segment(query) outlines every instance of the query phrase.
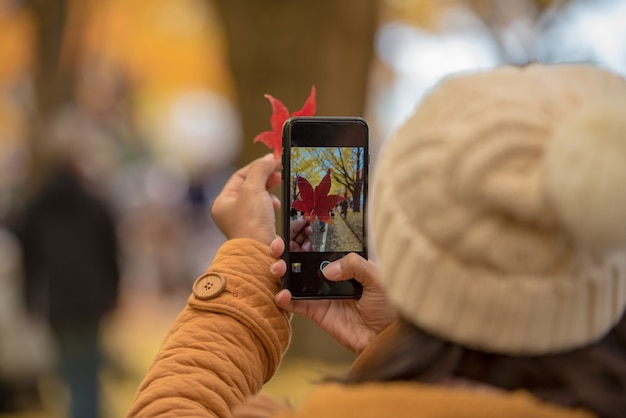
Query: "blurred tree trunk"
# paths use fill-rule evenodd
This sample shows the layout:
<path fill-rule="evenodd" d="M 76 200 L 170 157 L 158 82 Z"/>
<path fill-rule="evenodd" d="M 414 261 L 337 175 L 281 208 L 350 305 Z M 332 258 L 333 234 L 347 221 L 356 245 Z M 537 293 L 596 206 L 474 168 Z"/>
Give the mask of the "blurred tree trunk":
<path fill-rule="evenodd" d="M 46 164 L 46 157 L 42 145 L 46 139 L 45 124 L 52 114 L 70 99 L 72 95 L 71 73 L 61 65 L 61 55 L 63 44 L 67 12 L 67 0 L 29 0 L 24 3 L 32 11 L 37 29 L 36 42 L 36 68 L 34 76 L 34 107 L 33 111 L 30 138 L 33 162 L 31 179 L 33 188 L 45 174 Z"/>
<path fill-rule="evenodd" d="M 324 0 L 309 1 L 281 0 L 216 0 L 224 23 L 228 46 L 230 63 L 236 85 L 240 111 L 243 123 L 244 145 L 237 164 L 241 165 L 269 151 L 261 144 L 252 142 L 255 135 L 270 128 L 271 105 L 263 95 L 268 93 L 281 100 L 290 111 L 298 110 L 307 98 L 312 84 L 317 88 L 317 115 L 332 115 L 362 116 L 364 112 L 369 69 L 373 54 L 373 41 L 378 19 L 378 0 L 346 0 L 342 1 Z M 290 351 L 292 355 L 306 355 L 333 361 L 342 360 L 351 361 L 354 356 L 305 318 L 294 318 L 294 334 Z"/>
<path fill-rule="evenodd" d="M 26 3 L 32 10 L 36 20 L 37 34 L 37 69 L 35 77 L 35 93 L 37 110 L 40 116 L 48 115 L 71 98 L 71 91 L 70 74 L 60 64 L 60 59 L 67 13 L 67 5 L 66 0 L 30 0 Z"/>
<path fill-rule="evenodd" d="M 378 0 L 351 0 L 339 1 L 327 0 L 305 1 L 281 0 L 216 0 L 224 23 L 229 51 L 229 57 L 238 93 L 238 105 L 243 119 L 244 147 L 237 163 L 241 165 L 267 152 L 264 145 L 251 143 L 255 135 L 270 128 L 271 107 L 263 95 L 268 93 L 283 101 L 290 111 L 299 109 L 308 95 L 312 84 L 317 88 L 317 115 L 339 115 L 362 116 L 364 111 L 368 73 L 373 51 L 373 40 L 377 22 Z"/>

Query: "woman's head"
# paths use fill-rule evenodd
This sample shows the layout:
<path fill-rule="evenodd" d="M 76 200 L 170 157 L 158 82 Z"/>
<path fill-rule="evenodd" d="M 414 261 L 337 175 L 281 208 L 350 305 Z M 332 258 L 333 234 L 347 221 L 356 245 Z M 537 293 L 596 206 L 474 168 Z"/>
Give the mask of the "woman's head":
<path fill-rule="evenodd" d="M 521 68 L 505 67 L 491 71 L 452 77 L 437 86 L 385 147 L 376 167 L 373 198 L 374 240 L 389 298 L 407 320 L 428 332 L 449 341 L 486 352 L 519 355 L 540 355 L 576 349 L 599 339 L 615 325 L 623 313 L 626 300 L 626 80 L 588 65 L 530 66 Z"/>

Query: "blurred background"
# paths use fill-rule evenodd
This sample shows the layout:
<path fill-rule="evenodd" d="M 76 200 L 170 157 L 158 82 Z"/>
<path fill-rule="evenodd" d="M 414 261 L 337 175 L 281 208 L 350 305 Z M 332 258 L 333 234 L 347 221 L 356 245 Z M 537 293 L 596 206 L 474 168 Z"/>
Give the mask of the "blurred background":
<path fill-rule="evenodd" d="M 251 142 L 255 135 L 270 128 L 271 107 L 263 95 L 269 93 L 283 101 L 291 111 L 300 108 L 314 84 L 317 89 L 317 115 L 363 115 L 371 127 L 372 172 L 380 147 L 432 86 L 448 74 L 509 64 L 523 65 L 532 62 L 591 62 L 626 76 L 626 0 L 150 0 L 0 0 L 0 417 L 65 417 L 82 400 L 99 408 L 101 417 L 124 417 L 139 384 L 176 314 L 184 306 L 194 279 L 209 265 L 224 238 L 210 218 L 210 204 L 232 171 L 269 151 L 260 143 Z M 354 358 L 304 319 L 294 318 L 294 341 L 276 377 L 264 388 L 268 393 L 297 404 L 317 378 L 343 372 Z M 100 401 L 77 391 L 93 385 Z"/>

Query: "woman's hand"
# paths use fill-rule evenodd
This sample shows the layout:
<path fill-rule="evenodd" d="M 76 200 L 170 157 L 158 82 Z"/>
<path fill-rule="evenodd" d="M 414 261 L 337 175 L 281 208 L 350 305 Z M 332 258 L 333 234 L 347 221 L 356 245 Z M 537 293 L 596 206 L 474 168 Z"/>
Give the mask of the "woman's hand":
<path fill-rule="evenodd" d="M 276 236 L 275 218 L 274 214 L 280 207 L 280 202 L 277 197 L 269 193 L 270 189 L 281 183 L 280 173 L 276 171 L 280 164 L 280 160 L 275 158 L 272 154 L 268 154 L 256 160 L 234 173 L 225 185 L 212 206 L 211 213 L 218 227 L 228 239 L 239 238 L 251 238 L 269 245 Z"/>
<path fill-rule="evenodd" d="M 311 237 L 313 230 L 310 219 L 304 218 L 299 218 L 290 222 L 290 250 L 293 252 L 309 252 L 313 250 L 313 245 Z"/>
<path fill-rule="evenodd" d="M 379 269 L 374 263 L 352 253 L 331 263 L 323 269 L 323 273 L 328 280 L 333 281 L 349 280 L 353 278 L 363 285 L 363 293 L 359 300 L 349 299 L 292 300 L 290 291 L 284 289 L 276 294 L 275 299 L 277 306 L 289 312 L 309 318 L 345 347 L 357 353 L 361 352 L 373 339 L 380 332 L 396 319 L 395 313 L 379 281 Z M 281 257 L 285 247 L 283 240 L 277 237 L 270 245 L 270 252 L 273 257 L 277 258 Z M 282 260 L 277 260 L 271 267 L 271 271 L 274 278 L 280 281 L 286 270 L 286 263 Z"/>

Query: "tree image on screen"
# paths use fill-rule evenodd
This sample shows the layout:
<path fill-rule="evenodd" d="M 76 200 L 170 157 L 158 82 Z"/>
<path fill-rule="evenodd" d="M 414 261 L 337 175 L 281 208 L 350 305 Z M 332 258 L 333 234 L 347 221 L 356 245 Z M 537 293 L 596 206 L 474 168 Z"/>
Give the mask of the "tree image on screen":
<path fill-rule="evenodd" d="M 313 251 L 324 252 L 347 251 L 363 251 L 363 224 L 364 218 L 362 209 L 363 201 L 363 147 L 293 147 L 291 151 L 292 176 L 290 185 L 291 203 L 291 221 L 303 218 L 308 219 L 313 228 Z"/>

